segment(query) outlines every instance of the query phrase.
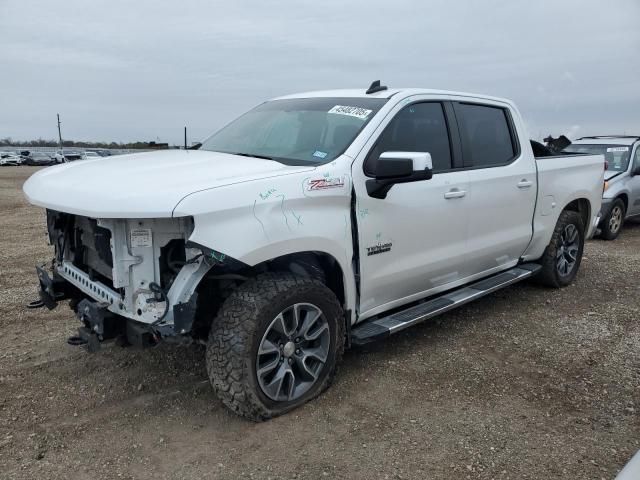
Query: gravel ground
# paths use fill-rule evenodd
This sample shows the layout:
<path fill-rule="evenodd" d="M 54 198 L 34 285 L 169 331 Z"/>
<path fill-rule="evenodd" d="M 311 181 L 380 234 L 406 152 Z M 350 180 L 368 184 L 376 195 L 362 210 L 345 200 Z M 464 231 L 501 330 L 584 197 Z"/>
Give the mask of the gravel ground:
<path fill-rule="evenodd" d="M 573 287 L 552 291 L 527 283 L 511 287 L 368 348 L 348 352 L 333 387 L 318 399 L 290 414 L 262 424 L 251 423 L 229 413 L 212 393 L 207 381 L 202 348 L 166 346 L 144 351 L 109 346 L 93 356 L 64 342 L 78 326 L 70 310 L 61 304 L 55 311 L 25 310 L 24 305 L 37 296 L 33 265 L 50 260 L 42 211 L 27 205 L 19 187 L 34 170 L 30 167 L 2 167 L 0 175 L 0 479 L 196 478 L 537 479 L 611 479 L 640 446 L 640 294 L 640 224 L 627 225 L 617 242 L 589 241 L 580 273 Z"/>

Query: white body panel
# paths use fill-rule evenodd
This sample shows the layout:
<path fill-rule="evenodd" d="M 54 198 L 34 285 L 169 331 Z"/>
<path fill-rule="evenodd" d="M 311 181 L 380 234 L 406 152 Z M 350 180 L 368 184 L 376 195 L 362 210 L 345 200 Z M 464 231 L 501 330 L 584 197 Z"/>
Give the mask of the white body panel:
<path fill-rule="evenodd" d="M 359 253 L 361 269 L 361 292 L 360 315 L 363 319 L 402 304 L 435 292 L 442 287 L 466 278 L 469 272 L 466 268 L 465 255 L 467 248 L 467 227 L 469 219 L 469 212 L 464 203 L 456 200 L 444 200 L 444 194 L 453 188 L 467 189 L 467 171 L 435 175 L 428 181 L 395 185 L 384 200 L 370 198 L 365 191 L 362 170 L 354 167 L 354 182 L 357 199 L 357 213 L 359 237 Z M 393 248 L 384 254 L 368 255 L 368 248 L 390 244 Z"/>
<path fill-rule="evenodd" d="M 577 199 L 586 199 L 590 202 L 589 225 L 585 225 L 587 237 L 591 237 L 594 233 L 597 226 L 596 220 L 600 210 L 602 189 L 604 174 L 603 160 L 601 155 L 550 157 L 536 159 L 537 171 L 538 194 L 535 212 L 533 220 L 533 238 L 523 257 L 527 261 L 535 260 L 541 257 L 552 236 L 558 217 L 566 205 Z"/>
<path fill-rule="evenodd" d="M 97 218 L 156 218 L 171 217 L 174 208 L 182 198 L 195 192 L 221 186 L 308 170 L 303 167 L 289 167 L 276 162 L 212 152 L 166 150 L 67 163 L 42 170 L 31 176 L 25 183 L 23 188 L 28 200 L 33 204 L 59 211 Z"/>
<path fill-rule="evenodd" d="M 252 266 L 290 253 L 314 251 L 330 255 L 342 268 L 345 291 L 345 308 L 353 311 L 352 322 L 468 282 L 514 265 L 523 256 L 531 261 L 541 257 L 561 211 L 571 201 L 582 197 L 591 203 L 590 224 L 599 212 L 602 187 L 602 156 L 534 160 L 527 134 L 517 111 L 511 102 L 490 97 L 426 90 L 387 90 L 372 95 L 389 99 L 353 141 L 346 151 L 332 162 L 315 167 L 288 166 L 272 161 L 204 151 L 167 151 L 130 155 L 61 165 L 37 172 L 25 183 L 24 192 L 31 203 L 50 209 L 100 219 L 130 219 L 192 217 L 194 228 L 188 239 Z M 520 156 L 515 162 L 502 167 L 451 171 L 435 174 L 431 180 L 394 185 L 385 199 L 373 199 L 366 192 L 363 161 L 372 144 L 394 114 L 415 99 L 444 101 L 459 99 L 499 105 L 510 110 L 520 142 Z M 366 97 L 362 90 L 303 94 L 286 98 L 321 96 Z M 358 222 L 356 268 L 360 268 L 360 294 L 358 298 L 354 256 L 353 218 Z M 382 255 L 367 255 L 367 247 L 392 243 L 394 247 Z M 453 188 L 467 193 L 461 198 L 445 197 Z M 532 183 L 528 188 L 517 187 L 522 180 Z M 135 298 L 135 292 L 129 292 L 127 298 Z M 142 321 L 151 322 L 154 314 Z"/>
<path fill-rule="evenodd" d="M 532 237 L 533 229 L 531 220 L 535 207 L 537 187 L 535 162 L 521 116 L 513 104 L 503 101 L 492 101 L 484 100 L 483 104 L 509 109 L 512 114 L 512 120 L 520 141 L 519 155 L 509 165 L 486 168 L 473 168 L 468 171 L 468 192 L 464 199 L 466 206 L 470 213 L 467 228 L 468 245 L 465 257 L 468 275 L 473 275 L 505 269 L 516 265 Z M 454 96 L 450 100 L 465 101 L 464 97 Z"/>
<path fill-rule="evenodd" d="M 615 478 L 615 480 L 637 480 L 640 476 L 640 451 L 638 451 L 618 474 Z"/>
<path fill-rule="evenodd" d="M 183 198 L 174 209 L 174 216 L 193 216 L 195 228 L 189 240 L 221 252 L 251 266 L 291 253 L 313 251 L 327 253 L 337 260 L 343 271 L 345 288 L 349 306 L 355 304 L 355 284 L 351 261 L 353 255 L 350 210 L 351 195 L 350 158 L 343 156 L 328 164 L 311 169 L 303 169 L 291 175 L 267 178 L 196 192 Z M 321 190 L 312 190 L 313 180 L 340 179 L 334 187 Z"/>

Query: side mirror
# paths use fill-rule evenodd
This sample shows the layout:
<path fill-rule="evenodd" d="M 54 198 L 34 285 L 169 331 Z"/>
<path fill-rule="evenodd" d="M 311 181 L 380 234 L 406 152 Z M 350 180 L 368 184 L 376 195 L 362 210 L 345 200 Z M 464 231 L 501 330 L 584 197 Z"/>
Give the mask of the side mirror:
<path fill-rule="evenodd" d="M 634 176 L 640 175 L 640 164 L 639 164 L 637 165 L 636 165 L 632 168 L 631 175 Z"/>
<path fill-rule="evenodd" d="M 373 198 L 384 199 L 393 185 L 397 183 L 406 183 L 431 179 L 433 174 L 432 169 L 432 162 L 431 155 L 427 152 L 384 152 L 380 156 L 376 165 L 375 178 L 366 181 L 367 193 Z"/>

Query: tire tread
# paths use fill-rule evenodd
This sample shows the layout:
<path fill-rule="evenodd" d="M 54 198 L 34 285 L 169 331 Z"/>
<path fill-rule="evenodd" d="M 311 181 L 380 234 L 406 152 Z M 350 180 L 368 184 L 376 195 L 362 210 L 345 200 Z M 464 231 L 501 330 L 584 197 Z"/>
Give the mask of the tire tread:
<path fill-rule="evenodd" d="M 615 240 L 619 235 L 621 231 L 624 224 L 624 218 L 626 214 L 626 210 L 625 205 L 622 199 L 617 198 L 614 202 L 607 216 L 603 219 L 601 224 L 602 226 L 601 230 L 600 237 L 605 240 Z M 609 228 L 609 222 L 613 213 L 613 211 L 616 206 L 619 206 L 622 210 L 622 223 L 619 228 L 617 232 L 612 232 Z"/>
<path fill-rule="evenodd" d="M 577 226 L 581 237 L 581 240 L 584 244 L 584 227 L 582 219 L 578 212 L 570 210 L 564 210 L 560 215 L 557 222 L 549 244 L 546 249 L 540 261 L 542 268 L 536 279 L 540 284 L 555 288 L 562 288 L 572 282 L 576 275 L 580 267 L 582 251 L 584 247 L 580 248 L 580 256 L 574 271 L 567 282 L 562 282 L 557 273 L 556 266 L 556 254 L 557 244 L 564 229 L 568 224 L 572 223 Z"/>
<path fill-rule="evenodd" d="M 255 421 L 263 421 L 286 412 L 310 400 L 326 390 L 333 380 L 344 351 L 344 323 L 342 315 L 336 321 L 338 328 L 334 364 L 322 384 L 308 397 L 303 397 L 300 402 L 284 409 L 269 408 L 258 395 L 256 383 L 251 381 L 251 362 L 255 361 L 251 354 L 252 345 L 260 329 L 260 313 L 278 296 L 290 294 L 292 290 L 319 293 L 335 307 L 336 312 L 342 313 L 342 309 L 333 292 L 317 280 L 288 273 L 268 272 L 257 276 L 244 283 L 226 299 L 213 322 L 207 344 L 206 365 L 210 380 L 217 395 L 228 408 L 239 415 Z"/>

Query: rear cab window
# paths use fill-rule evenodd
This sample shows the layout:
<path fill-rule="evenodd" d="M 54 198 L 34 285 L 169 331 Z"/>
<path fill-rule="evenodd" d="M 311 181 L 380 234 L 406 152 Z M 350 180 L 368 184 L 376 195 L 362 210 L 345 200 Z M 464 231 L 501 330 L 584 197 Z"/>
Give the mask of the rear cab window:
<path fill-rule="evenodd" d="M 514 126 L 508 109 L 491 105 L 471 103 L 454 102 L 454 110 L 460 133 L 465 168 L 481 168 L 502 166 L 511 163 L 519 154 L 519 146 Z"/>

